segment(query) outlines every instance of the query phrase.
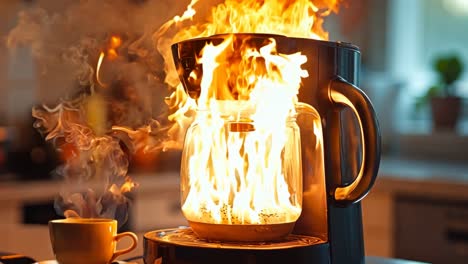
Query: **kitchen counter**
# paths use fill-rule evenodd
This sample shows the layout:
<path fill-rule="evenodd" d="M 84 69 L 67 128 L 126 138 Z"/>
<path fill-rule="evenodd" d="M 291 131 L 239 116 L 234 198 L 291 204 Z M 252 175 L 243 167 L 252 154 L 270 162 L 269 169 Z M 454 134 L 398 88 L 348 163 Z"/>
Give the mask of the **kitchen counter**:
<path fill-rule="evenodd" d="M 374 187 L 371 192 L 391 192 L 397 194 L 409 194 L 435 198 L 439 197 L 468 200 L 468 163 L 454 162 L 445 162 L 425 160 L 406 160 L 384 157 L 381 162 L 379 174 Z"/>
<path fill-rule="evenodd" d="M 368 256 L 367 258 L 366 256 L 366 260 L 365 264 L 424 264 L 423 262 L 419 262 L 407 260 L 395 259 L 386 258 L 372 257 Z"/>
<path fill-rule="evenodd" d="M 369 195 L 363 201 L 363 211 L 366 254 L 387 257 L 395 256 L 396 227 L 394 214 L 396 203 L 396 198 L 402 196 L 414 196 L 431 198 L 452 199 L 459 201 L 468 201 L 468 164 L 426 161 L 414 161 L 383 157 L 378 178 Z M 23 225 L 22 205 L 30 203 L 39 203 L 47 201 L 51 202 L 60 190 L 76 188 L 75 186 L 63 186 L 60 181 L 37 182 L 0 182 L 0 233 L 4 235 L 0 241 L 0 249 L 21 253 L 28 252 L 36 252 L 38 258 L 45 259 L 50 259 L 51 253 L 49 247 L 47 227 L 39 225 Z M 170 173 L 139 175 L 135 176 L 134 180 L 139 183 L 133 195 L 132 214 L 131 224 L 135 232 L 142 234 L 148 230 L 185 225 L 185 220 L 180 212 L 179 191 L 179 179 L 178 172 Z M 47 248 L 38 248 L 36 243 L 27 237 L 37 237 Z"/>
<path fill-rule="evenodd" d="M 374 257 L 366 257 L 365 264 L 425 264 L 422 262 L 418 262 L 405 260 L 397 259 L 382 258 Z M 111 264 L 140 264 L 144 262 L 140 259 L 135 262 L 116 261 Z M 49 260 L 47 261 L 40 261 L 33 264 L 58 264 L 58 262 L 54 260 Z"/>
<path fill-rule="evenodd" d="M 413 160 L 385 157 L 384 157 L 381 161 L 379 172 L 379 176 L 383 176 L 385 178 L 389 177 L 398 178 L 411 178 L 416 180 L 433 181 L 447 181 L 455 183 L 461 183 L 468 184 L 468 163 L 458 162 L 447 162 L 428 160 Z"/>
<path fill-rule="evenodd" d="M 451 238 L 447 236 L 446 230 L 451 230 L 452 226 L 463 229 L 467 228 L 466 222 L 460 222 L 461 217 L 468 214 L 468 164 L 461 162 L 447 162 L 424 160 L 406 160 L 383 157 L 378 177 L 370 193 L 362 202 L 364 231 L 366 253 L 377 256 L 406 258 L 410 256 L 416 259 L 437 263 L 460 263 L 467 263 L 463 259 L 465 254 Z M 427 250 L 427 248 L 438 248 L 436 252 Z"/>

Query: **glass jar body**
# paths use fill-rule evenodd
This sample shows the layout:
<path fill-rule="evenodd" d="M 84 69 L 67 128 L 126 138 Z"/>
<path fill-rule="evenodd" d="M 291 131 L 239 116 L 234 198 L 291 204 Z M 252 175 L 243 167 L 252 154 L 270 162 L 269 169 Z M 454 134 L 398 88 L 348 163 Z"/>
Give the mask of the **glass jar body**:
<path fill-rule="evenodd" d="M 200 112 L 187 132 L 182 155 L 181 174 L 181 201 L 182 211 L 194 231 L 199 237 L 218 240 L 253 241 L 274 240 L 290 233 L 301 213 L 302 205 L 302 172 L 300 131 L 293 116 L 275 126 L 263 126 L 246 117 L 226 114 L 215 118 L 210 113 Z"/>

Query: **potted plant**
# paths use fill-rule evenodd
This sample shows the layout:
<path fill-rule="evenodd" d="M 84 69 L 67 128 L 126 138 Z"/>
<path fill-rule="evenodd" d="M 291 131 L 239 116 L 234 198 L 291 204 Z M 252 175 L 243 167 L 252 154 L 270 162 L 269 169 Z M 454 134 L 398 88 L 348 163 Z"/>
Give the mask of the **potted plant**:
<path fill-rule="evenodd" d="M 419 99 L 416 105 L 417 108 L 429 102 L 432 115 L 433 125 L 433 130 L 454 130 L 457 124 L 461 112 L 462 100 L 456 93 L 455 84 L 462 74 L 463 70 L 463 64 L 460 58 L 456 55 L 439 56 L 434 62 L 433 67 L 438 76 L 438 82 L 430 87 L 424 96 Z"/>

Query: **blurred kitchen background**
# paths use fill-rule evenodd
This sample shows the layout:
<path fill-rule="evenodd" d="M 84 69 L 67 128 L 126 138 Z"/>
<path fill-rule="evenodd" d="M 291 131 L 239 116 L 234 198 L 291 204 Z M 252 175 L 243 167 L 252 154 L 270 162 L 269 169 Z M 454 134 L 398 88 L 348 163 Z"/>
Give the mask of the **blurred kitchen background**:
<path fill-rule="evenodd" d="M 362 52 L 361 87 L 370 96 L 379 117 L 383 139 L 383 156 L 379 178 L 374 188 L 363 203 L 366 255 L 403 258 L 438 263 L 464 263 L 468 257 L 468 36 L 468 0 L 347 0 L 337 15 L 333 14 L 325 21 L 325 29 L 330 33 L 330 40 L 350 42 L 359 46 Z M 53 258 L 48 241 L 47 220 L 58 217 L 53 208 L 53 200 L 58 188 L 58 181 L 51 172 L 60 163 L 60 158 L 32 126 L 31 108 L 41 96 L 41 79 L 29 47 L 20 47 L 14 54 L 7 49 L 5 36 L 17 23 L 18 11 L 33 7 L 37 2 L 33 0 L 7 0 L 0 3 L 0 251 L 20 252 L 40 259 Z M 180 153 L 172 152 L 134 158 L 129 171 L 141 185 L 132 195 L 133 201 L 129 220 L 125 228 L 139 233 L 158 228 L 172 227 L 186 224 L 179 210 L 178 173 Z M 454 95 L 461 97 L 461 112 L 454 128 L 434 129 L 430 102 L 417 104 L 427 95 L 427 90 L 438 81 L 439 76 L 434 68 L 435 60 L 446 57 L 453 58 L 464 66 L 453 84 Z M 448 119 L 453 116 L 453 112 L 446 113 Z M 159 10 L 166 15 L 168 10 Z"/>

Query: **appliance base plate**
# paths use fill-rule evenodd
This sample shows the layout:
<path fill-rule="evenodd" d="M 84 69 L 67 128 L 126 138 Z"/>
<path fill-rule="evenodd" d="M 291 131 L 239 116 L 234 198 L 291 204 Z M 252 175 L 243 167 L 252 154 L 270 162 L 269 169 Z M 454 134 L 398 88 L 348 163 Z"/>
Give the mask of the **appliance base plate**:
<path fill-rule="evenodd" d="M 144 235 L 144 260 L 146 264 L 199 264 L 220 263 L 227 264 L 250 263 L 330 263 L 329 250 L 329 244 L 321 239 L 309 236 L 293 235 L 289 235 L 284 240 L 269 242 L 231 242 L 209 241 L 197 237 L 190 227 L 176 228 L 152 231 Z"/>

